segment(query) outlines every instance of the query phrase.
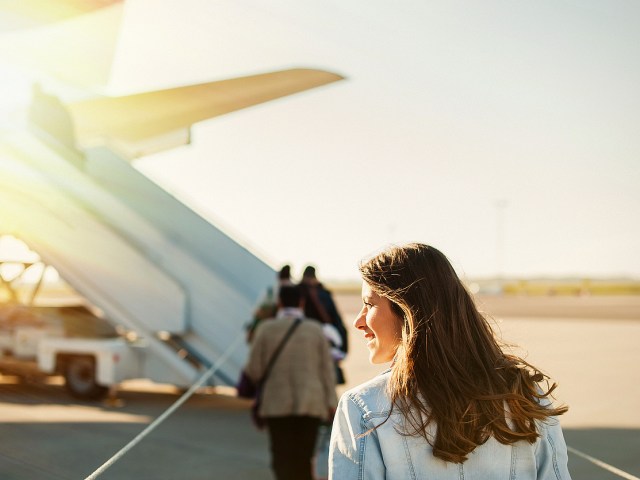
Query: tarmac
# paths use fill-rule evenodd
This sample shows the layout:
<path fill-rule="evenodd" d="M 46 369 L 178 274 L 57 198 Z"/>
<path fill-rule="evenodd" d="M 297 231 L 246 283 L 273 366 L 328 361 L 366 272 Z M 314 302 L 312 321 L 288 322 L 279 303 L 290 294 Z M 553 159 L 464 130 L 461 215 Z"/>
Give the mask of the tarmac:
<path fill-rule="evenodd" d="M 626 478 L 597 466 L 579 454 L 585 454 L 631 475 L 640 477 L 640 360 L 640 297 L 605 297 L 537 298 L 481 297 L 480 306 L 493 316 L 495 327 L 505 341 L 519 344 L 514 350 L 551 375 L 560 385 L 556 397 L 571 408 L 561 419 L 567 443 L 574 452 L 568 456 L 573 480 L 604 480 Z M 118 394 L 118 402 L 81 402 L 70 399 L 59 379 L 26 378 L 0 375 L 0 480 L 45 479 L 84 479 L 92 473 L 176 401 L 181 394 L 172 387 L 140 381 L 126 383 Z M 235 398 L 232 389 L 222 388 L 200 390 L 154 431 L 102 474 L 101 479 L 197 480 L 204 479 L 271 479 L 266 433 L 255 430 L 249 418 L 249 402 Z M 351 353 L 344 365 L 348 384 L 339 388 L 339 393 L 366 380 L 384 368 L 368 364 L 366 347 L 356 331 L 351 329 Z M 359 308 L 358 295 L 341 294 L 335 297 L 345 320 L 350 322 Z"/>

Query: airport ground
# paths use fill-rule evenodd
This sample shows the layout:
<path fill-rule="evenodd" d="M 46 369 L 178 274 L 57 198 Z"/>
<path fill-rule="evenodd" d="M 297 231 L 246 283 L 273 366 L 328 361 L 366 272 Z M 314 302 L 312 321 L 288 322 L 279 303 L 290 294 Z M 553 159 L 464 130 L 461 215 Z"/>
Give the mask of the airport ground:
<path fill-rule="evenodd" d="M 568 446 L 636 476 L 640 476 L 640 347 L 640 296 L 590 297 L 515 297 L 483 296 L 478 299 L 482 308 L 492 316 L 497 330 L 505 341 L 521 345 L 513 348 L 560 383 L 557 399 L 570 405 L 570 410 L 561 420 Z M 72 401 L 57 379 L 19 379 L 13 376 L 0 376 L 0 478 L 4 480 L 43 479 L 82 479 L 89 475 L 178 399 L 180 394 L 171 387 L 133 381 L 120 391 L 118 403 Z M 204 479 L 242 480 L 246 479 L 271 480 L 266 434 L 254 430 L 248 417 L 248 402 L 234 398 L 230 389 L 219 388 L 214 392 L 202 390 L 102 475 L 101 479 L 197 480 Z M 348 383 L 340 392 L 375 375 L 381 368 L 368 364 L 366 348 L 356 332 L 351 332 L 352 351 L 345 365 Z M 622 477 L 594 465 L 576 454 L 570 453 L 570 469 L 574 480 L 614 480 Z M 337 299 L 345 320 L 353 317 L 359 308 L 358 295 L 340 294 Z"/>

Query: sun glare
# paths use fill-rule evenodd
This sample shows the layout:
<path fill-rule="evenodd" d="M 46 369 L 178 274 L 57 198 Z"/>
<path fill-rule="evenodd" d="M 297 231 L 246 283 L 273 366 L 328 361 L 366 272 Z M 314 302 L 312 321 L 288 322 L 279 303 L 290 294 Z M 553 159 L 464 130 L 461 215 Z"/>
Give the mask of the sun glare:
<path fill-rule="evenodd" d="M 72 96 L 78 96 L 88 88 L 92 92 L 100 91 L 108 85 L 122 17 L 122 2 L 118 0 L 109 0 L 97 2 L 52 2 L 27 0 L 23 2 L 12 2 L 0 9 L 0 32 L 4 40 L 0 43 L 0 126 L 13 126 L 31 101 L 32 87 L 35 83 L 42 83 L 47 91 L 54 84 L 58 93 L 65 92 Z"/>

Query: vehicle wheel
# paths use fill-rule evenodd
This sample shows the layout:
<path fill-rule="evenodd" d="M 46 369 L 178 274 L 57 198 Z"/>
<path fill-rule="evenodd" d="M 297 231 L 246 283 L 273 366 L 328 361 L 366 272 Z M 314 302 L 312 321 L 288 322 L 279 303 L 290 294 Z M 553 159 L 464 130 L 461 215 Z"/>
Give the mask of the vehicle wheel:
<path fill-rule="evenodd" d="M 88 356 L 72 356 L 67 358 L 64 370 L 65 384 L 68 391 L 75 397 L 81 399 L 90 399 L 92 400 L 104 398 L 108 392 L 108 388 L 96 383 L 96 369 L 94 357 Z"/>

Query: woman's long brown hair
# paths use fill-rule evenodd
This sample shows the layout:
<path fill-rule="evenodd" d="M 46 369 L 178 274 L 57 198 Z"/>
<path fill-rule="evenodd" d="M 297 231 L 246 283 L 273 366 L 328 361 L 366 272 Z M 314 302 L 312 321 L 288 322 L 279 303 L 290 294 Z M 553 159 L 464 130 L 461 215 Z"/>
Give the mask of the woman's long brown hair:
<path fill-rule="evenodd" d="M 523 440 L 534 443 L 539 435 L 535 423 L 566 412 L 567 406 L 553 407 L 546 399 L 556 387 L 555 383 L 549 385 L 549 378 L 524 360 L 504 352 L 485 317 L 478 311 L 472 298 L 458 277 L 447 258 L 435 248 L 422 244 L 410 244 L 388 249 L 362 264 L 360 268 L 363 279 L 378 294 L 390 300 L 393 310 L 403 322 L 402 342 L 398 348 L 388 387 L 394 409 L 398 408 L 406 420 L 403 434 L 423 437 L 432 445 L 435 456 L 449 462 L 461 463 L 467 459 L 467 455 L 492 436 L 504 445 Z M 435 426 L 435 437 L 428 432 Z"/>

